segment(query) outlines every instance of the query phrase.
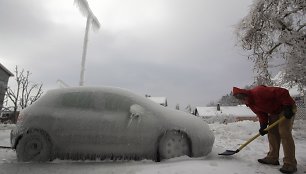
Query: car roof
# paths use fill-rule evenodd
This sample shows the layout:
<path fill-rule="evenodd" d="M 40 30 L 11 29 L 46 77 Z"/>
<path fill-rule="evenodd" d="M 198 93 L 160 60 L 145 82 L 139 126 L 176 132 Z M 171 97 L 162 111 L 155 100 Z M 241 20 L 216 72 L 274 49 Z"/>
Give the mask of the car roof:
<path fill-rule="evenodd" d="M 85 86 L 87 87 L 70 87 L 66 88 L 54 89 L 47 91 L 45 96 L 54 96 L 61 95 L 69 93 L 78 92 L 91 92 L 96 93 L 94 92 L 101 93 L 116 94 L 120 96 L 124 96 L 126 97 L 135 99 L 141 102 L 141 103 L 145 102 L 144 103 L 152 102 L 143 96 L 135 94 L 134 92 L 131 92 L 125 89 L 116 87 L 101 86 L 97 87 Z"/>
<path fill-rule="evenodd" d="M 150 108 L 159 106 L 164 108 L 164 107 L 148 99 L 144 96 L 142 96 L 128 90 L 122 88 L 105 86 L 97 86 L 99 87 L 93 86 L 89 86 L 83 87 L 71 87 L 55 89 L 52 89 L 46 92 L 44 96 L 43 96 L 38 100 L 42 101 L 44 100 L 49 101 L 50 97 L 52 98 L 61 95 L 77 92 L 91 92 L 95 93 L 96 92 L 101 94 L 102 93 L 107 93 L 113 95 L 125 96 L 126 97 L 130 99 L 134 99 L 132 100 L 137 103 L 134 104 L 145 104 L 141 106 L 146 106 L 150 107 Z M 157 109 L 160 110 L 160 108 Z M 37 103 L 36 101 L 35 104 Z"/>
<path fill-rule="evenodd" d="M 102 92 L 111 93 L 115 93 L 123 95 L 131 95 L 135 94 L 125 89 L 116 87 L 110 87 L 106 86 L 100 87 L 87 87 L 89 86 L 83 87 L 83 86 L 81 87 L 70 87 L 66 88 L 52 89 L 47 92 L 50 93 L 57 93 L 61 94 L 73 92 Z"/>

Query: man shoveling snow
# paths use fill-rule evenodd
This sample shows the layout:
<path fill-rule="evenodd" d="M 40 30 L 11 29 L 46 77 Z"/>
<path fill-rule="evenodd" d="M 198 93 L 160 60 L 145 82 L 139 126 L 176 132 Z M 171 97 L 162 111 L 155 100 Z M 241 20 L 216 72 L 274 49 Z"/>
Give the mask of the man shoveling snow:
<path fill-rule="evenodd" d="M 268 133 L 269 147 L 269 152 L 266 157 L 258 160 L 259 163 L 271 165 L 279 165 L 279 154 L 280 144 L 282 141 L 284 156 L 283 160 L 284 164 L 280 170 L 283 173 L 293 173 L 297 171 L 297 162 L 295 156 L 295 144 L 292 135 L 292 127 L 294 119 L 296 108 L 295 102 L 292 98 L 287 90 L 283 88 L 275 87 L 258 86 L 254 88 L 249 90 L 233 87 L 233 96 L 238 99 L 244 103 L 258 116 L 260 125 L 259 133 L 263 136 Z M 267 125 L 271 125 L 279 119 L 281 115 L 284 115 L 287 119 L 281 122 L 277 125 L 269 130 L 268 132 L 266 131 Z"/>

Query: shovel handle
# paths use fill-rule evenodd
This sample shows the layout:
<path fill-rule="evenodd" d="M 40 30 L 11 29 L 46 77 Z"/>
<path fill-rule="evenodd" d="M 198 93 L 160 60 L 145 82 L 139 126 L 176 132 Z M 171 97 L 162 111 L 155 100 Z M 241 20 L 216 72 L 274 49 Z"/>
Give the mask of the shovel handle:
<path fill-rule="evenodd" d="M 286 119 L 284 116 L 281 116 L 279 119 L 272 124 L 270 125 L 265 129 L 264 130 L 264 131 L 268 131 L 281 122 Z M 240 151 L 242 149 L 258 137 L 261 135 L 258 133 L 256 135 L 251 138 L 246 142 L 240 146 L 237 150 L 238 151 Z"/>

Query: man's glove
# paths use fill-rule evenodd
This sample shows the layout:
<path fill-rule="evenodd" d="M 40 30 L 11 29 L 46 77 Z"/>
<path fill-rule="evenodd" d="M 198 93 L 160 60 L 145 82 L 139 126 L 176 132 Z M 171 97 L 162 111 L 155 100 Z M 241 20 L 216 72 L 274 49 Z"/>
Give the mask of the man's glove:
<path fill-rule="evenodd" d="M 287 119 L 291 119 L 293 117 L 294 113 L 292 109 L 292 106 L 284 106 L 283 109 L 283 114 Z"/>
<path fill-rule="evenodd" d="M 260 124 L 260 127 L 259 132 L 261 136 L 263 136 L 269 132 L 267 131 L 263 130 L 267 128 L 267 124 Z"/>

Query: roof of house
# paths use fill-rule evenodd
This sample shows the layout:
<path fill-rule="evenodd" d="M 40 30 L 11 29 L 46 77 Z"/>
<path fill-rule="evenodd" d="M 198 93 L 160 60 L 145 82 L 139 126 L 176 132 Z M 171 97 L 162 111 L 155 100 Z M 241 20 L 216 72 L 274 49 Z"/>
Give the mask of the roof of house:
<path fill-rule="evenodd" d="M 166 97 L 146 97 L 149 99 L 159 104 L 161 104 L 165 106 L 167 105 L 167 101 Z"/>
<path fill-rule="evenodd" d="M 217 111 L 217 107 L 196 107 L 197 112 L 199 116 L 227 116 L 242 117 L 242 116 L 246 117 L 250 116 L 249 117 L 257 116 L 256 115 L 251 109 L 244 105 L 240 105 L 238 106 L 222 106 L 220 107 L 220 111 Z"/>
<path fill-rule="evenodd" d="M 9 76 L 14 76 L 14 74 L 12 73 L 0 63 L 0 68 L 4 70 Z"/>

